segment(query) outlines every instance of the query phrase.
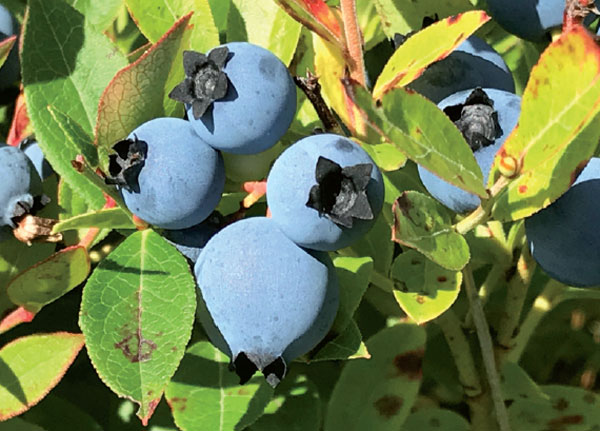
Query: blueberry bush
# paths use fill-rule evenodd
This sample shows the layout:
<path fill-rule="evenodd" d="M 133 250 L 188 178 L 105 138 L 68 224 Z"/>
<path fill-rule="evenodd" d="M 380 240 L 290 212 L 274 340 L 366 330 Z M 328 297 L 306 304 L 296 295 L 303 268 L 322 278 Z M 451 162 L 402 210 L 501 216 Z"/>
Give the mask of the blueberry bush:
<path fill-rule="evenodd" d="M 0 431 L 102 430 L 107 431 L 274 431 L 429 431 L 585 431 L 600 429 L 600 229 L 600 40 L 600 12 L 593 1 L 404 0 L 0 0 Z"/>

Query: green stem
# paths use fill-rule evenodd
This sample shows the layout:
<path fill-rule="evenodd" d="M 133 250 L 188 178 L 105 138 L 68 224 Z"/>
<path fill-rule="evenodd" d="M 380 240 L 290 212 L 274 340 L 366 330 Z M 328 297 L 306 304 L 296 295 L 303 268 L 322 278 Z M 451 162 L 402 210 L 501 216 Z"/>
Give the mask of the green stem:
<path fill-rule="evenodd" d="M 488 212 L 481 205 L 467 216 L 454 225 L 456 231 L 463 235 L 475 228 L 478 225 L 484 222 L 489 216 Z"/>
<path fill-rule="evenodd" d="M 485 315 L 479 297 L 470 265 L 467 265 L 463 270 L 463 280 L 472 313 L 477 335 L 481 349 L 483 362 L 487 377 L 496 416 L 500 431 L 510 431 L 510 426 L 507 412 L 503 397 L 498 373 L 495 362 L 493 345 Z"/>
<path fill-rule="evenodd" d="M 497 263 L 492 266 L 479 290 L 479 295 L 482 307 L 485 305 L 491 294 L 497 287 L 511 263 Z M 471 310 L 468 310 L 465 319 L 465 327 L 469 328 L 473 328 L 473 316 Z"/>
<path fill-rule="evenodd" d="M 512 348 L 513 338 L 518 327 L 527 293 L 536 264 L 529 251 L 528 245 L 524 243 L 517 264 L 515 273 L 508 284 L 505 308 L 498 327 L 497 341 L 499 345 L 497 351 L 497 357 L 499 365 L 505 357 L 507 352 Z"/>
<path fill-rule="evenodd" d="M 507 361 L 518 363 L 519 360 L 529 340 L 533 334 L 535 329 L 544 316 L 558 304 L 563 299 L 559 296 L 568 288 L 566 286 L 554 280 L 550 280 L 542 291 L 535 300 L 533 305 L 520 328 L 518 334 L 514 339 L 511 350 L 506 357 Z"/>

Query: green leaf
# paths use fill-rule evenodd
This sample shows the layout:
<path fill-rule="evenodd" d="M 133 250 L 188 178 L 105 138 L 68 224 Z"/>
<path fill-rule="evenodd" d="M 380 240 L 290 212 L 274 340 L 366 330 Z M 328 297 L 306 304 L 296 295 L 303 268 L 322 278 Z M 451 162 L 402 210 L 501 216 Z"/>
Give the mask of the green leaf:
<path fill-rule="evenodd" d="M 264 413 L 255 423 L 244 431 L 279 431 L 283 430 L 292 431 L 319 431 L 321 423 L 321 402 L 319 398 L 319 393 L 316 386 L 304 376 L 287 376 L 278 387 L 272 400 L 266 407 Z"/>
<path fill-rule="evenodd" d="M 192 27 L 190 38 L 186 49 L 190 49 L 204 53 L 212 47 L 219 45 L 219 33 L 215 25 L 208 0 L 126 0 L 127 7 L 138 26 L 146 38 L 153 43 L 157 43 L 169 29 L 184 16 L 193 11 L 194 13 L 189 23 Z"/>
<path fill-rule="evenodd" d="M 518 364 L 511 362 L 506 362 L 502 369 L 502 376 L 501 380 L 502 386 L 502 392 L 505 401 L 530 400 L 540 400 L 548 399 L 548 397 L 542 390 Z"/>
<path fill-rule="evenodd" d="M 358 23 L 362 33 L 363 38 L 364 50 L 368 51 L 386 38 L 386 34 L 385 34 L 381 24 L 381 20 L 377 12 L 376 6 L 372 0 L 356 0 L 356 7 Z"/>
<path fill-rule="evenodd" d="M 496 157 L 490 174 L 488 186 L 492 186 L 500 177 L 499 166 L 505 157 L 516 161 L 519 168 L 518 173 L 497 196 L 492 212 L 493 216 L 500 221 L 517 220 L 528 216 L 547 206 L 566 191 L 588 159 L 592 156 L 600 138 L 600 48 L 586 29 L 576 25 L 572 30 L 564 33 L 543 52 L 538 63 L 533 69 L 522 99 L 521 115 L 518 126 L 508 138 Z"/>
<path fill-rule="evenodd" d="M 200 341 L 189 348 L 177 372 L 168 386 L 165 395 L 170 406 L 177 426 L 184 431 L 193 431 L 201 429 L 229 431 L 240 431 L 258 419 L 274 392 L 261 375 L 256 375 L 248 382 L 242 386 L 238 385 L 239 379 L 235 373 L 228 370 L 229 358 L 206 341 Z"/>
<path fill-rule="evenodd" d="M 29 423 L 20 418 L 16 417 L 4 422 L 0 422 L 0 431 L 47 431 L 42 428 L 34 424 Z"/>
<path fill-rule="evenodd" d="M 188 15 L 176 22 L 168 32 L 136 61 L 118 72 L 103 93 L 98 109 L 98 121 L 96 130 L 95 143 L 101 152 L 102 165 L 107 172 L 108 154 L 115 143 L 125 138 L 139 125 L 154 118 L 169 116 L 183 110 L 182 105 L 168 98 L 168 94 L 183 77 L 182 52 L 188 36 L 187 31 L 191 16 Z"/>
<path fill-rule="evenodd" d="M 90 165 L 94 168 L 98 167 L 98 153 L 97 149 L 93 144 L 93 138 L 75 121 L 68 115 L 53 106 L 49 106 L 47 107 L 53 119 L 63 132 L 66 138 L 66 143 L 70 145 L 72 150 L 78 154 L 82 154 Z"/>
<path fill-rule="evenodd" d="M 452 228 L 452 213 L 436 200 L 426 195 L 412 191 L 405 191 L 398 197 L 393 207 L 395 221 L 392 237 L 394 241 L 417 250 L 442 267 L 454 271 L 459 271 L 467 264 L 470 258 L 469 248 L 465 238 Z"/>
<path fill-rule="evenodd" d="M 355 359 L 346 364 L 332 393 L 324 427 L 325 431 L 339 431 L 370 430 L 374 431 L 397 430 L 404 422 L 416 400 L 421 381 L 422 365 L 426 335 L 423 328 L 409 324 L 400 324 L 381 331 L 367 341 L 367 347 L 372 356 L 371 359 Z"/>
<path fill-rule="evenodd" d="M 39 402 L 61 379 L 83 346 L 84 342 L 82 335 L 63 332 L 50 334 L 26 336 L 15 340 L 4 346 L 0 351 L 0 422 L 20 414 Z"/>
<path fill-rule="evenodd" d="M 427 27 L 408 38 L 394 53 L 390 58 L 376 81 L 373 91 L 374 99 L 380 99 L 387 93 L 395 88 L 403 87 L 418 78 L 431 63 L 444 59 L 459 45 L 490 19 L 483 11 L 469 11 L 437 22 Z"/>
<path fill-rule="evenodd" d="M 94 0 L 68 0 L 68 3 L 84 15 L 87 21 L 100 32 L 104 30 L 113 22 L 117 15 L 121 6 L 123 5 L 124 0 L 104 0 L 100 1 Z"/>
<path fill-rule="evenodd" d="M 335 266 L 340 288 L 340 302 L 337 315 L 332 326 L 332 331 L 342 332 L 351 321 L 354 314 L 368 286 L 373 266 L 373 260 L 369 257 L 337 257 L 333 260 Z"/>
<path fill-rule="evenodd" d="M 338 360 L 345 360 L 353 356 L 368 357 L 368 354 L 362 342 L 362 335 L 355 321 L 352 319 L 340 333 L 334 333 L 334 338 L 328 341 L 314 353 L 309 358 L 310 362 Z"/>
<path fill-rule="evenodd" d="M 16 41 L 16 35 L 7 38 L 0 42 L 0 67 L 3 67 L 2 66 L 6 60 L 12 48 Z"/>
<path fill-rule="evenodd" d="M 132 234 L 96 267 L 84 288 L 79 323 L 85 336 L 89 356 L 102 380 L 119 396 L 126 396 L 141 405 L 138 414 L 143 423 L 147 422 L 161 398 L 165 387 L 176 369 L 184 353 L 184 348 L 190 337 L 195 311 L 195 284 L 187 263 L 181 254 L 154 231 L 149 229 Z"/>
<path fill-rule="evenodd" d="M 79 407 L 66 400 L 54 395 L 51 393 L 42 400 L 35 408 L 31 409 L 22 416 L 29 422 L 39 425 L 47 431 L 64 431 L 65 424 L 68 424 L 69 428 L 73 430 L 98 431 L 104 431 L 93 418 Z"/>
<path fill-rule="evenodd" d="M 84 22 L 85 17 L 62 0 L 30 0 L 22 42 L 21 63 L 23 84 L 28 110 L 38 142 L 50 164 L 70 186 L 90 204 L 104 205 L 104 198 L 100 190 L 83 178 L 71 165 L 77 154 L 69 145 L 65 145 L 66 135 L 56 123 L 47 109 L 49 105 L 71 117 L 90 136 L 95 125 L 98 103 L 102 92 L 115 73 L 128 63 L 106 37 Z"/>
<path fill-rule="evenodd" d="M 600 399 L 597 394 L 580 388 L 555 385 L 540 387 L 548 398 L 526 399 L 518 399 L 510 406 L 508 410 L 512 431 L 538 431 L 557 430 L 584 431 L 600 428 Z"/>
<path fill-rule="evenodd" d="M 208 0 L 214 21 L 215 25 L 219 32 L 221 40 L 224 40 L 224 37 L 227 30 L 228 18 L 231 7 L 231 0 Z"/>
<path fill-rule="evenodd" d="M 29 311 L 35 313 L 39 312 L 42 307 L 56 300 L 84 281 L 89 274 L 91 265 L 87 251 L 84 246 L 73 246 L 62 250 L 23 272 L 13 279 L 7 288 L 9 298 L 16 304 L 23 307 Z"/>
<path fill-rule="evenodd" d="M 457 299 L 462 281 L 462 273 L 445 269 L 413 250 L 408 250 L 398 256 L 395 260 L 392 267 L 392 277 L 401 284 L 393 293 L 398 303 L 405 313 L 417 323 L 422 324 L 436 318 L 448 309 Z"/>
<path fill-rule="evenodd" d="M 287 65 L 292 61 L 300 35 L 302 26 L 290 16 L 272 0 L 266 0 L 258 2 L 254 0 L 232 0 L 229 18 L 227 41 L 246 41 L 263 47 L 274 53 L 278 57 Z M 233 19 L 232 16 L 239 15 L 242 21 Z"/>
<path fill-rule="evenodd" d="M 398 147 L 391 143 L 385 142 L 375 145 L 363 145 L 362 147 L 373 159 L 379 168 L 384 171 L 395 171 L 403 167 L 407 160 L 406 156 Z"/>
<path fill-rule="evenodd" d="M 446 181 L 460 188 L 485 198 L 487 194 L 483 184 L 483 175 L 471 149 L 460 132 L 443 111 L 426 98 L 415 92 L 399 89 L 389 92 L 384 96 L 380 107 L 366 90 L 357 86 L 344 85 L 346 95 L 353 100 L 357 107 L 356 115 L 361 117 L 364 122 L 387 142 L 394 145 L 410 159 L 439 176 Z M 369 139 L 359 135 L 360 139 Z"/>
<path fill-rule="evenodd" d="M 54 233 L 68 230 L 77 229 L 89 228 L 93 227 L 103 229 L 136 229 L 129 215 L 120 208 L 109 208 L 78 215 L 60 222 L 55 225 L 53 229 Z"/>
<path fill-rule="evenodd" d="M 416 2 L 401 0 L 373 0 L 381 19 L 382 27 L 389 39 L 392 39 L 396 33 L 404 35 L 408 34 L 409 32 L 421 30 L 424 18 L 430 18 L 435 16 L 442 18 L 472 9 L 472 5 L 466 0 L 420 0 Z"/>

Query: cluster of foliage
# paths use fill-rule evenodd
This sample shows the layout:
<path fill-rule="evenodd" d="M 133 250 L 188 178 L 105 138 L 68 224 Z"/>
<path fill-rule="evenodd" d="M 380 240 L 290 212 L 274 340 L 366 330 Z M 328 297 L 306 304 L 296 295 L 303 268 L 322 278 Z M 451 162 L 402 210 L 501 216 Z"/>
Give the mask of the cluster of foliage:
<path fill-rule="evenodd" d="M 594 429 L 600 426 L 599 399 L 593 392 L 600 363 L 600 316 L 596 306 L 600 290 L 569 286 L 549 277 L 531 256 L 524 220 L 561 198 L 590 158 L 597 155 L 600 136 L 600 48 L 591 32 L 574 19 L 547 39 L 528 41 L 508 33 L 484 12 L 487 4 L 479 0 L 264 0 L 89 0 L 2 0 L 20 23 L 20 34 L 0 42 L 0 64 L 18 49 L 21 79 L 0 91 L 0 137 L 12 146 L 33 135 L 54 171 L 41 184 L 50 201 L 36 216 L 57 221 L 48 236 L 61 241 L 24 243 L 10 236 L 0 241 L 0 431 L 107 430 L 324 430 L 503 430 Z M 113 146 L 145 122 L 160 117 L 185 117 L 184 107 L 168 95 L 184 78 L 183 51 L 203 52 L 232 41 L 247 41 L 270 50 L 286 65 L 298 83 L 297 109 L 290 127 L 275 147 L 257 155 L 225 155 L 226 189 L 216 209 L 229 221 L 266 215 L 265 180 L 272 161 L 289 145 L 321 129 L 351 137 L 365 149 L 383 172 L 386 201 L 370 232 L 352 245 L 330 253 L 340 283 L 339 309 L 329 333 L 316 347 L 290 364 L 287 374 L 275 390 L 258 374 L 243 385 L 229 369 L 229 357 L 211 344 L 197 318 L 197 287 L 190 264 L 161 234 L 161 230 L 132 215 L 115 187 L 104 182 Z M 486 181 L 468 142 L 446 114 L 424 96 L 407 89 L 433 63 L 443 59 L 474 33 L 495 48 L 507 63 L 522 101 L 518 125 L 496 154 Z M 456 214 L 431 197 L 420 180 L 419 167 L 480 199 L 469 214 Z M 411 35 L 396 50 L 391 42 L 397 35 Z M 424 21 L 433 16 L 440 21 L 423 28 Z"/>

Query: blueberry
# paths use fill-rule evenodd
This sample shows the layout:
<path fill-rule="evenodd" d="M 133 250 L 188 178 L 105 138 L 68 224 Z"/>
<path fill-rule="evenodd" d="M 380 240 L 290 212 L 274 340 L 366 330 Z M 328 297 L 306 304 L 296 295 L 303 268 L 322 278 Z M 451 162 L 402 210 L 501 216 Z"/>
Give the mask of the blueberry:
<path fill-rule="evenodd" d="M 600 232 L 598 228 L 600 221 L 596 198 L 600 195 L 600 158 L 592 158 L 572 186 L 558 199 L 550 205 L 529 217 L 525 221 L 526 233 L 532 256 L 549 276 L 565 284 L 584 287 L 600 285 Z"/>
<path fill-rule="evenodd" d="M 301 246 L 317 250 L 330 251 L 348 246 L 367 232 L 373 224 L 383 205 L 384 189 L 382 176 L 377 166 L 369 156 L 359 145 L 347 138 L 333 134 L 319 134 L 302 139 L 284 151 L 274 163 L 267 180 L 267 202 L 274 220 L 288 237 Z"/>
<path fill-rule="evenodd" d="M 205 309 L 209 314 L 201 312 L 199 317 L 211 340 L 231 357 L 232 365 L 243 384 L 259 369 L 271 385 L 275 386 L 283 377 L 291 360 L 307 352 L 323 339 L 333 322 L 339 302 L 339 290 L 335 271 L 327 253 L 305 250 L 295 244 L 286 237 L 272 220 L 262 217 L 254 217 L 235 222 L 221 230 L 206 244 L 195 266 L 195 273 Z"/>
<path fill-rule="evenodd" d="M 225 176 L 223 160 L 221 154 L 205 143 L 195 134 L 189 121 L 175 118 L 157 118 L 143 124 L 133 131 L 126 140 L 120 141 L 113 147 L 116 153 L 110 156 L 110 177 L 107 182 L 119 185 L 125 204 L 132 213 L 149 223 L 165 229 L 183 229 L 199 224 L 212 213 L 219 201 L 224 187 Z"/>
<path fill-rule="evenodd" d="M 52 168 L 46 159 L 37 141 L 30 139 L 26 138 L 19 144 L 19 148 L 23 151 L 32 162 L 35 168 L 42 180 L 47 178 L 54 173 Z"/>
<path fill-rule="evenodd" d="M 4 89 L 14 83 L 19 78 L 19 62 L 17 44 L 15 43 L 5 62 L 0 69 L 0 89 Z M 2 41 L 9 37 L 19 33 L 18 24 L 12 13 L 6 8 L 0 4 L 0 41 Z"/>
<path fill-rule="evenodd" d="M 296 90 L 295 85 L 286 67 L 276 56 L 266 49 L 246 42 L 232 42 L 213 49 L 206 56 L 192 51 L 185 51 L 184 58 L 185 80 L 174 89 L 170 95 L 173 99 L 186 103 L 188 116 L 199 136 L 210 145 L 222 151 L 240 154 L 251 154 L 263 151 L 273 146 L 286 132 L 295 114 L 296 106 Z"/>
<path fill-rule="evenodd" d="M 201 223 L 186 229 L 176 230 L 164 230 L 162 233 L 163 237 L 172 244 L 188 259 L 193 263 L 197 261 L 201 251 L 212 236 L 218 232 L 222 219 L 219 215 L 211 216 Z"/>
<path fill-rule="evenodd" d="M 542 41 L 547 38 L 549 29 L 561 27 L 563 20 L 563 15 L 565 8 L 565 0 L 487 0 L 488 12 L 493 19 L 508 32 L 527 40 L 536 41 Z M 597 7 L 600 2 L 595 2 Z"/>
<path fill-rule="evenodd" d="M 41 181 L 31 162 L 27 157 L 20 149 L 0 143 L 0 227 L 7 226 L 11 228 L 17 227 L 13 219 L 24 214 L 29 213 L 34 204 L 34 197 L 40 196 L 42 192 L 41 187 Z"/>
<path fill-rule="evenodd" d="M 496 154 L 507 137 L 517 124 L 520 113 L 520 97 L 508 92 L 496 89 L 485 88 L 476 90 L 485 94 L 476 93 L 472 90 L 467 90 L 456 93 L 441 101 L 437 106 L 446 112 L 464 134 L 473 149 L 475 158 L 483 174 L 484 184 L 486 183 Z M 434 174 L 419 166 L 418 170 L 422 182 L 431 195 L 447 207 L 458 213 L 473 211 L 480 203 L 480 198 L 446 182 Z M 488 97 L 493 103 L 493 107 L 486 103 L 480 103 Z M 470 102 L 466 100 L 472 95 Z"/>
<path fill-rule="evenodd" d="M 511 72 L 502 58 L 494 49 L 481 39 L 475 36 L 471 36 L 456 48 L 448 57 L 429 66 L 421 76 L 408 86 L 436 103 L 459 91 L 479 87 L 495 88 L 511 92 L 515 91 L 514 82 Z"/>

